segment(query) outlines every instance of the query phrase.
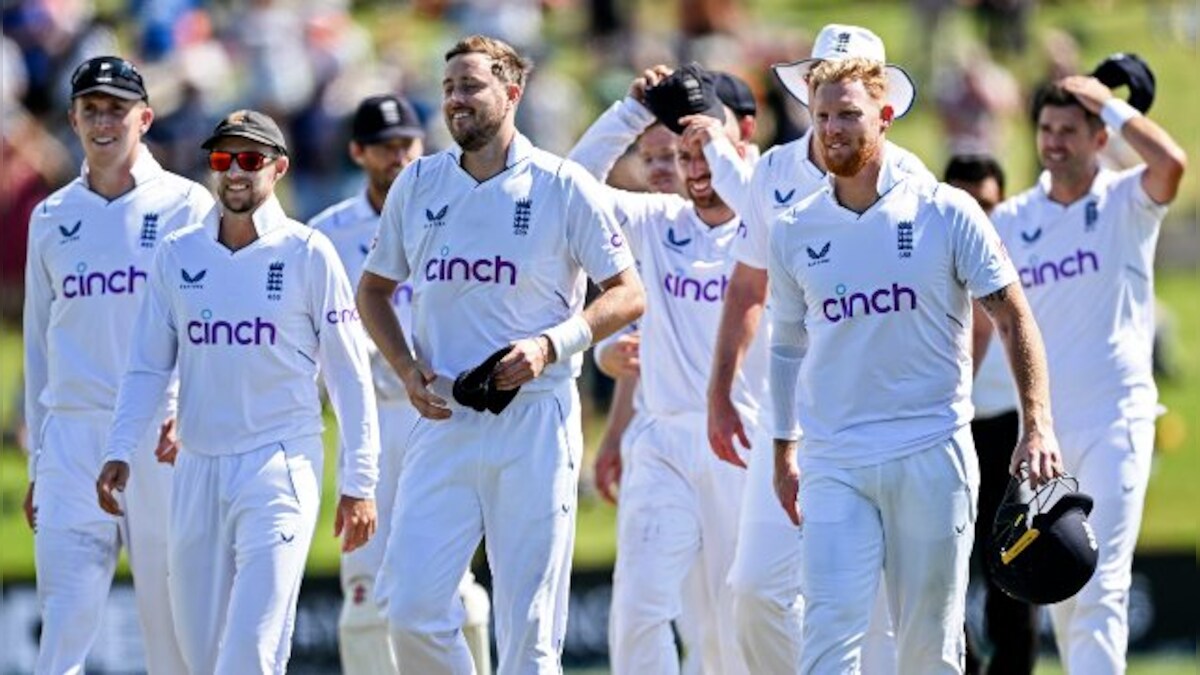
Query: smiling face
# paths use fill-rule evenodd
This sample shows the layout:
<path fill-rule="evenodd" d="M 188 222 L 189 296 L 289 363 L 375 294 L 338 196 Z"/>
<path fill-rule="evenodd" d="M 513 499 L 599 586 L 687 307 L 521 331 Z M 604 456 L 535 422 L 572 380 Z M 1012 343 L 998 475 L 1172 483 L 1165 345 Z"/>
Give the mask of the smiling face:
<path fill-rule="evenodd" d="M 512 125 L 516 102 L 519 98 L 521 89 L 518 85 L 503 82 L 495 71 L 493 58 L 481 53 L 469 52 L 454 56 L 447 61 L 443 83 L 443 112 L 447 128 L 457 144 L 467 152 L 480 149 L 493 139 L 506 124 Z"/>
<path fill-rule="evenodd" d="M 1084 109 L 1077 105 L 1045 105 L 1038 115 L 1036 140 L 1038 155 L 1043 167 L 1056 179 L 1077 180 L 1091 175 L 1097 163 L 1097 156 L 1107 141 L 1107 133 L 1102 125 L 1090 124 Z"/>
<path fill-rule="evenodd" d="M 103 93 L 91 93 L 76 97 L 73 101 L 68 115 L 71 126 L 81 142 L 89 167 L 95 169 L 132 161 L 143 136 L 149 128 L 154 116 L 151 108 L 143 100 L 129 100 Z"/>
<path fill-rule="evenodd" d="M 836 176 L 849 177 L 856 175 L 879 152 L 886 130 L 890 127 L 892 110 L 871 94 L 861 79 L 842 79 L 820 84 L 811 92 L 810 103 L 821 155 L 828 171 Z"/>
<path fill-rule="evenodd" d="M 242 137 L 228 136 L 217 141 L 212 150 L 232 153 L 247 152 L 257 152 L 273 158 L 266 162 L 262 168 L 256 171 L 247 171 L 241 168 L 236 161 L 232 162 L 228 170 L 223 172 L 213 171 L 214 188 L 220 202 L 227 212 L 237 214 L 250 214 L 272 195 L 276 182 L 286 173 L 289 163 L 287 156 L 280 156 L 276 148 Z"/>

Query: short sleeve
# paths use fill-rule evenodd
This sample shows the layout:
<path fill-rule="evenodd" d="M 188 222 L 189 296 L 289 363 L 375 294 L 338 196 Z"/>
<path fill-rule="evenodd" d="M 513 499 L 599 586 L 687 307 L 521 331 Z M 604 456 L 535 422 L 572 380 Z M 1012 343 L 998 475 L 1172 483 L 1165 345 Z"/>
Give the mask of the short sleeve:
<path fill-rule="evenodd" d="M 949 222 L 956 277 L 975 298 L 984 297 L 1008 285 L 1018 281 L 1017 273 L 995 228 L 978 204 L 966 193 L 946 185 L 939 185 L 939 200 L 946 202 L 941 212 Z"/>
<path fill-rule="evenodd" d="M 591 279 L 598 282 L 608 279 L 633 266 L 634 260 L 629 243 L 616 218 L 612 193 L 574 163 L 565 160 L 560 177 L 567 192 L 565 213 L 568 244 L 571 254 Z"/>

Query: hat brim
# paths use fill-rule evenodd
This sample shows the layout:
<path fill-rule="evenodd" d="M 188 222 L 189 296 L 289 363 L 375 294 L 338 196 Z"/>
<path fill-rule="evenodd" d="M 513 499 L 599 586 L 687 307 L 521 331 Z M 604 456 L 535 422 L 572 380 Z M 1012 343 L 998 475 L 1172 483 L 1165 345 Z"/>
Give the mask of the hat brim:
<path fill-rule="evenodd" d="M 403 127 L 393 127 L 371 134 L 354 136 L 353 140 L 358 143 L 364 145 L 379 143 L 398 138 L 425 138 L 425 131 L 419 127 L 405 126 Z"/>
<path fill-rule="evenodd" d="M 278 150 L 284 155 L 288 155 L 288 149 L 284 146 L 262 134 L 258 134 L 252 131 L 241 131 L 239 130 L 216 134 L 210 137 L 202 143 L 201 148 L 207 150 L 211 150 L 222 138 L 236 137 L 245 138 L 274 148 Z"/>
<path fill-rule="evenodd" d="M 100 84 L 75 92 L 71 94 L 72 99 L 89 94 L 102 93 L 126 100 L 141 100 L 148 101 L 148 96 L 144 93 L 140 93 L 111 85 L 104 84 Z"/>
<path fill-rule="evenodd" d="M 806 107 L 809 107 L 809 91 L 807 77 L 809 72 L 824 59 L 806 59 L 798 61 L 773 65 L 772 70 L 781 84 L 788 93 Z M 895 119 L 899 119 L 910 111 L 915 100 L 915 85 L 909 75 L 902 68 L 888 63 L 885 67 L 885 74 L 887 78 L 887 104 L 893 108 Z"/>

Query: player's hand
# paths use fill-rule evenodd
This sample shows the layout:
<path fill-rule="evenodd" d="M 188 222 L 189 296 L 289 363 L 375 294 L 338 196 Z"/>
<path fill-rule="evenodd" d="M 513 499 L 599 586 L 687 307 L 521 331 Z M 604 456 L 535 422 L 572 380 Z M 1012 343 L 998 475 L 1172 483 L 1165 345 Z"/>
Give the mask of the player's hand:
<path fill-rule="evenodd" d="M 513 349 L 506 354 L 497 365 L 493 375 L 496 388 L 502 390 L 513 390 L 540 376 L 551 360 L 552 345 L 547 337 L 540 335 L 535 337 L 519 340 L 513 343 Z"/>
<path fill-rule="evenodd" d="M 800 474 L 796 460 L 796 449 L 797 445 L 795 441 L 783 441 L 776 439 L 775 444 L 775 465 L 773 483 L 777 498 L 793 524 L 799 526 L 802 521 L 802 515 L 799 510 L 798 501 L 798 494 Z"/>
<path fill-rule="evenodd" d="M 1113 94 L 1110 89 L 1094 77 L 1082 75 L 1074 75 L 1062 79 L 1060 83 L 1065 90 L 1075 96 L 1086 109 L 1093 114 L 1099 115 L 1101 108 L 1109 99 L 1113 98 Z"/>
<path fill-rule="evenodd" d="M 617 494 L 616 489 L 620 482 L 622 471 L 622 464 L 619 439 L 615 441 L 610 441 L 606 438 L 601 443 L 595 463 L 594 472 L 595 485 L 602 498 L 613 504 L 617 504 Z"/>
<path fill-rule="evenodd" d="M 28 486 L 26 494 L 23 501 L 23 509 L 26 521 L 30 529 L 36 531 L 36 520 L 37 510 L 34 504 L 34 494 L 35 484 L 32 480 Z"/>
<path fill-rule="evenodd" d="M 645 91 L 655 86 L 672 73 L 672 69 L 665 65 L 660 64 L 648 69 L 644 70 L 642 74 L 634 79 L 628 91 L 628 96 L 645 105 Z"/>
<path fill-rule="evenodd" d="M 375 501 L 371 499 L 358 498 L 346 495 L 342 495 L 339 500 L 335 516 L 334 531 L 334 537 L 342 537 L 342 553 L 349 553 L 363 546 L 376 533 L 377 519 Z"/>
<path fill-rule="evenodd" d="M 678 122 L 686 127 L 681 138 L 681 144 L 695 149 L 702 152 L 704 146 L 717 138 L 729 138 L 723 122 L 707 115 L 701 114 L 695 114 L 681 117 Z"/>
<path fill-rule="evenodd" d="M 99 505 L 104 511 L 110 514 L 119 516 L 124 515 L 115 493 L 124 491 L 130 474 L 130 468 L 128 463 L 120 461 L 108 461 L 104 465 L 97 481 L 96 486 Z"/>
<path fill-rule="evenodd" d="M 747 468 L 734 445 L 735 440 L 748 450 L 752 447 L 739 415 L 728 396 L 720 395 L 711 395 L 708 401 L 708 421 L 707 430 L 709 443 L 715 455 L 721 460 L 742 468 Z"/>
<path fill-rule="evenodd" d="M 161 424 L 158 442 L 154 453 L 158 462 L 174 465 L 179 449 L 179 443 L 176 431 L 176 417 L 169 417 Z"/>
<path fill-rule="evenodd" d="M 634 377 L 640 375 L 640 332 L 632 332 L 620 336 L 615 340 L 605 343 L 598 354 L 597 364 L 602 373 L 614 379 L 618 379 L 622 377 Z"/>
<path fill-rule="evenodd" d="M 1030 486 L 1036 488 L 1053 480 L 1064 473 L 1064 466 L 1056 438 L 1052 431 L 1045 433 L 1035 430 L 1026 430 L 1014 451 L 1010 465 L 1010 474 L 1021 478 L 1022 470 L 1027 472 Z"/>
<path fill-rule="evenodd" d="M 420 361 L 416 361 L 411 369 L 400 375 L 403 384 L 410 401 L 419 414 L 426 418 L 436 420 L 443 420 L 450 417 L 451 413 L 446 400 L 433 393 L 429 386 L 437 377 L 429 367 Z"/>

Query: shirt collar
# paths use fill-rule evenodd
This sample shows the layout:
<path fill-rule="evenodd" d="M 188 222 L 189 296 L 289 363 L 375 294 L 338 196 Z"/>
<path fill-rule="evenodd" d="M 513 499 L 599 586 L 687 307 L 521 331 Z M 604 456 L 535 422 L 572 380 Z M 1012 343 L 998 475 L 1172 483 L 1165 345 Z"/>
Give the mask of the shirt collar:
<path fill-rule="evenodd" d="M 1088 196 L 1096 197 L 1100 197 L 1114 177 L 1116 173 L 1100 167 L 1094 177 L 1087 194 L 1076 201 L 1076 203 Z M 1049 171 L 1043 170 L 1039 176 L 1037 182 L 1042 198 L 1047 201 L 1051 201 L 1050 193 L 1052 180 Z"/>
<path fill-rule="evenodd" d="M 272 195 L 252 213 L 252 219 L 258 238 L 262 237 L 289 221 L 277 197 Z M 208 213 L 204 220 L 204 228 L 214 240 L 219 240 L 219 228 L 222 211 L 219 203 Z"/>
<path fill-rule="evenodd" d="M 512 141 L 509 146 L 506 160 L 505 169 L 509 168 L 529 157 L 533 148 L 532 143 L 519 131 L 515 131 Z M 455 144 L 447 148 L 447 151 L 461 167 L 462 155 L 464 151 L 459 145 Z"/>
<path fill-rule="evenodd" d="M 376 212 L 370 201 L 369 196 L 368 188 L 364 187 L 358 194 L 354 207 L 356 217 L 360 219 L 377 218 L 382 214 Z"/>
<path fill-rule="evenodd" d="M 137 187 L 161 174 L 164 170 L 151 153 L 149 148 L 142 142 L 138 147 L 136 158 L 130 172 Z M 85 184 L 88 184 L 88 177 L 91 169 L 85 159 L 81 167 L 81 177 Z"/>

